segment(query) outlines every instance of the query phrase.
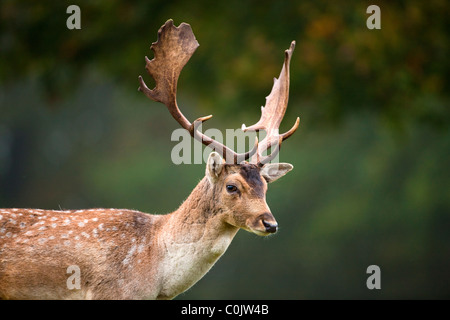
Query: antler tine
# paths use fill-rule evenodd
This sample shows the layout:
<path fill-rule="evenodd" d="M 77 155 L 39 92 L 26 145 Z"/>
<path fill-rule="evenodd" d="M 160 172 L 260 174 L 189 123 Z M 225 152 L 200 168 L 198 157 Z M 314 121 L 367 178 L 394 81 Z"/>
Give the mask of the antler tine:
<path fill-rule="evenodd" d="M 223 157 L 227 163 L 239 163 L 247 159 L 256 153 L 258 144 L 256 140 L 254 148 L 250 151 L 243 154 L 238 154 L 224 145 L 198 131 L 198 127 L 205 121 L 210 119 L 212 115 L 196 119 L 193 124 L 183 115 L 178 106 L 176 100 L 177 84 L 180 73 L 199 45 L 189 24 L 182 23 L 177 27 L 173 25 L 173 20 L 169 20 L 158 30 L 158 37 L 156 42 L 152 43 L 151 49 L 154 53 L 154 58 L 150 61 L 146 56 L 146 69 L 155 81 L 156 85 L 154 89 L 149 89 L 140 75 L 138 79 L 140 84 L 138 90 L 142 92 L 149 98 L 155 101 L 165 104 L 172 116 L 184 129 L 188 130 L 191 136 L 205 145 L 211 147 Z"/>
<path fill-rule="evenodd" d="M 259 121 L 255 124 L 247 128 L 243 123 L 242 128 L 243 132 L 250 131 L 255 131 L 266 130 L 266 136 L 259 145 L 256 155 L 256 160 L 252 158 L 252 162 L 255 162 L 261 166 L 270 161 L 278 154 L 281 143 L 292 135 L 298 128 L 300 121 L 298 116 L 293 127 L 283 134 L 279 134 L 279 126 L 285 114 L 288 103 L 289 91 L 289 84 L 290 80 L 289 71 L 290 62 L 292 54 L 295 48 L 295 41 L 292 41 L 290 47 L 285 52 L 285 57 L 283 66 L 279 78 L 274 78 L 274 83 L 270 94 L 266 98 L 266 103 L 264 107 L 261 107 L 261 116 Z M 272 154 L 262 158 L 262 153 L 270 148 L 272 149 L 276 145 L 276 151 L 272 150 Z"/>

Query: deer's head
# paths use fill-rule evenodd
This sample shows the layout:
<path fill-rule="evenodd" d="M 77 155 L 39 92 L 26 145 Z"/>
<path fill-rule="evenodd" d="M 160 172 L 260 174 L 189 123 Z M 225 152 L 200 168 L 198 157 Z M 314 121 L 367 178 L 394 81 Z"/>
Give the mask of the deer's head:
<path fill-rule="evenodd" d="M 253 149 L 243 154 L 238 154 L 221 143 L 201 133 L 198 129 L 201 124 L 213 116 L 200 117 L 192 123 L 181 113 L 176 100 L 177 83 L 181 71 L 199 45 L 189 24 L 182 23 L 179 27 L 175 27 L 172 20 L 168 20 L 158 31 L 158 40 L 150 46 L 154 53 L 154 59 L 150 60 L 146 57 L 146 68 L 149 74 L 154 78 L 156 85 L 154 89 L 149 89 L 141 77 L 139 90 L 152 100 L 165 104 L 171 114 L 178 123 L 189 132 L 192 137 L 215 151 L 209 157 L 206 168 L 206 176 L 209 182 L 214 189 L 215 201 L 219 201 L 227 223 L 242 228 L 260 235 L 267 235 L 277 231 L 278 225 L 265 200 L 267 188 L 267 184 L 276 180 L 292 169 L 292 165 L 285 163 L 270 163 L 278 153 L 282 142 L 292 135 L 299 126 L 299 117 L 291 129 L 283 134 L 279 134 L 278 130 L 287 108 L 289 92 L 289 66 L 291 57 L 296 43 L 292 42 L 289 49 L 285 51 L 285 59 L 279 78 L 274 80 L 272 91 L 266 98 L 266 104 L 261 109 L 261 118 L 257 123 L 249 127 L 242 125 L 242 131 L 266 131 L 266 137 L 260 142 L 256 139 Z M 263 152 L 271 150 L 269 155 L 263 156 Z"/>
<path fill-rule="evenodd" d="M 266 202 L 267 185 L 289 172 L 293 167 L 291 164 L 283 163 L 266 164 L 262 167 L 251 163 L 231 164 L 225 163 L 220 155 L 216 152 L 212 152 L 209 157 L 206 167 L 206 177 L 214 190 L 215 200 L 219 202 L 225 222 L 235 226 L 254 233 L 258 235 L 268 235 L 277 231 L 278 225 Z"/>

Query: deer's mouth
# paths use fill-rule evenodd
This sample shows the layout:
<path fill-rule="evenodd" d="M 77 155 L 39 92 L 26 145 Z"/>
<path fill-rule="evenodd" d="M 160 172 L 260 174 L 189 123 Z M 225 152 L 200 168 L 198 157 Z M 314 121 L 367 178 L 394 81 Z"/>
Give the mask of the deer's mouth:
<path fill-rule="evenodd" d="M 274 234 L 269 232 L 257 230 L 253 229 L 255 230 L 252 230 L 253 233 L 259 236 L 268 236 L 272 234 Z"/>
<path fill-rule="evenodd" d="M 248 224 L 248 231 L 249 231 L 256 234 L 260 236 L 267 236 L 276 233 L 278 229 L 278 224 L 275 220 L 271 214 L 266 213 L 256 220 L 252 226 L 252 224 Z"/>
<path fill-rule="evenodd" d="M 277 232 L 275 231 L 271 232 L 255 229 L 252 229 L 248 230 L 255 234 L 259 236 L 268 236 L 273 234 Z"/>

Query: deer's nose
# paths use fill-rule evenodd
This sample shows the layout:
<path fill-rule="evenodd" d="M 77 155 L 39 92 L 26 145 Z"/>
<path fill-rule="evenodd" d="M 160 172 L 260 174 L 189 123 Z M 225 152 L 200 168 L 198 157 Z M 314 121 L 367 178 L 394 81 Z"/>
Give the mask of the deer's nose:
<path fill-rule="evenodd" d="M 265 228 L 266 232 L 270 233 L 274 233 L 276 232 L 278 228 L 278 224 L 275 222 L 268 222 L 264 220 L 262 221 Z"/>

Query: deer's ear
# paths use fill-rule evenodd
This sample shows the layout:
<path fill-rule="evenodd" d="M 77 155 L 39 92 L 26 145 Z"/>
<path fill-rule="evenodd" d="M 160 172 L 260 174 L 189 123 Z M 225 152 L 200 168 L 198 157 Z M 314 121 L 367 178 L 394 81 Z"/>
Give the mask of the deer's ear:
<path fill-rule="evenodd" d="M 224 163 L 222 157 L 216 152 L 212 152 L 209 156 L 206 167 L 206 175 L 209 180 L 211 183 L 215 183 L 217 181 L 220 174 L 223 169 Z"/>
<path fill-rule="evenodd" d="M 288 163 L 269 163 L 264 165 L 260 172 L 261 176 L 269 183 L 274 181 L 280 178 L 293 169 L 293 165 L 292 165 Z"/>

